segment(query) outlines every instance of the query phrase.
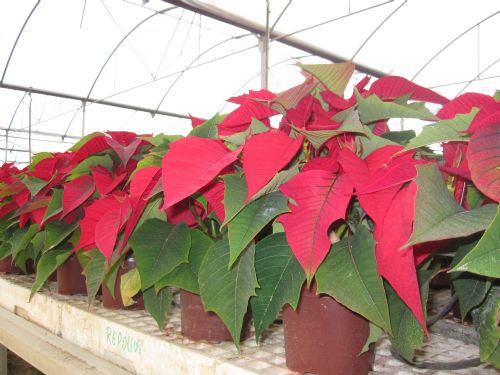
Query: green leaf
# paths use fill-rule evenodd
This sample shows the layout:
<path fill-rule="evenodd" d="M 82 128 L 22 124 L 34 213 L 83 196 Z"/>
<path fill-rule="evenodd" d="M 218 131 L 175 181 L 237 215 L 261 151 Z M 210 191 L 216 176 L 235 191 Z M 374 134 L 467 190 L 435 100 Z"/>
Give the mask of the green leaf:
<path fill-rule="evenodd" d="M 164 146 L 164 145 L 175 141 L 184 138 L 182 135 L 172 135 L 162 134 L 158 134 L 152 137 L 141 137 L 141 139 L 143 139 L 150 143 L 156 147 Z"/>
<path fill-rule="evenodd" d="M 165 211 L 161 211 L 160 209 L 162 202 L 162 197 L 157 198 L 152 200 L 148 203 L 141 216 L 135 227 L 137 231 L 137 229 L 141 226 L 149 219 L 157 219 L 161 220 L 166 221 L 166 215 Z"/>
<path fill-rule="evenodd" d="M 245 205 L 245 201 L 248 191 L 246 183 L 245 176 L 241 174 L 236 173 L 234 174 L 230 174 L 223 176 L 224 183 L 225 187 L 224 196 L 225 220 L 222 225 L 226 225 L 242 210 Z"/>
<path fill-rule="evenodd" d="M 406 304 L 399 298 L 397 294 L 388 283 L 385 283 L 389 307 L 392 330 L 391 342 L 395 350 L 404 358 L 411 363 L 413 362 L 414 353 L 415 349 L 422 347 L 424 340 L 425 333 L 422 327 Z M 424 314 L 426 311 L 427 301 L 430 281 L 439 270 L 419 270 L 418 277 Z"/>
<path fill-rule="evenodd" d="M 76 152 L 89 141 L 94 138 L 98 136 L 104 136 L 105 134 L 101 132 L 93 132 L 83 137 L 68 150 L 71 151 Z"/>
<path fill-rule="evenodd" d="M 183 223 L 174 226 L 162 220 L 156 219 L 147 219 L 133 234 L 130 239 L 130 243 L 134 251 L 137 261 L 137 267 L 141 278 L 143 290 L 149 288 L 174 269 L 180 264 L 188 261 L 189 250 L 190 246 L 190 236 L 188 227 Z"/>
<path fill-rule="evenodd" d="M 362 349 L 358 355 L 360 355 L 366 352 L 370 349 L 370 345 L 375 343 L 379 340 L 382 335 L 384 331 L 376 325 L 370 322 L 369 325 L 370 330 L 369 335 Z"/>
<path fill-rule="evenodd" d="M 78 226 L 78 224 L 68 224 L 63 221 L 53 221 L 45 224 L 45 228 L 44 232 L 45 236 L 44 245 L 44 251 L 50 250 L 54 248 L 58 245 L 73 232 Z"/>
<path fill-rule="evenodd" d="M 92 249 L 84 253 L 89 259 L 84 269 L 84 274 L 86 279 L 87 293 L 88 304 L 90 305 L 94 300 L 104 280 L 107 268 L 105 256 L 97 249 Z M 114 287 L 112 290 L 114 291 Z"/>
<path fill-rule="evenodd" d="M 233 267 L 230 271 L 227 266 L 229 262 L 229 242 L 225 239 L 214 244 L 208 251 L 201 265 L 199 275 L 200 293 L 204 306 L 207 311 L 213 311 L 221 318 L 231 334 L 235 345 L 239 347 L 241 333 L 244 317 L 247 312 L 250 297 L 255 295 L 255 289 L 258 285 L 254 267 L 255 248 L 252 243 L 240 257 Z"/>
<path fill-rule="evenodd" d="M 107 267 L 105 272 L 103 282 L 108 289 L 114 300 L 115 296 L 115 289 L 116 283 L 118 276 L 118 272 L 120 268 L 123 264 L 125 260 L 127 254 L 128 253 L 124 252 L 120 255 L 114 253 L 111 260 L 111 266 Z M 105 265 L 107 266 L 107 261 Z"/>
<path fill-rule="evenodd" d="M 302 69 L 317 78 L 331 92 L 343 97 L 345 90 L 354 71 L 355 65 L 349 61 L 344 63 L 324 64 L 298 64 Z"/>
<path fill-rule="evenodd" d="M 254 201 L 265 195 L 275 192 L 279 191 L 280 186 L 289 180 L 294 176 L 299 173 L 299 163 L 293 165 L 289 168 L 281 171 L 276 174 L 269 182 L 250 199 L 250 202 Z"/>
<path fill-rule="evenodd" d="M 304 135 L 315 149 L 319 149 L 323 144 L 331 138 L 338 135 L 346 133 L 356 133 L 366 135 L 366 131 L 360 121 L 358 115 L 356 111 L 351 111 L 350 116 L 346 118 L 340 127 L 334 130 L 307 130 L 293 126 L 293 129 L 300 133 Z"/>
<path fill-rule="evenodd" d="M 389 333 L 391 329 L 388 306 L 382 279 L 379 274 L 375 254 L 375 242 L 369 230 L 363 226 L 358 226 L 351 243 L 345 240 L 333 244 L 329 253 L 316 272 L 317 289 L 318 293 L 326 293 L 345 306 L 363 316 Z"/>
<path fill-rule="evenodd" d="M 228 136 L 221 136 L 221 139 L 236 145 L 242 145 L 246 142 L 246 138 L 250 135 L 258 134 L 269 131 L 271 129 L 260 121 L 252 117 L 251 123 L 247 130 Z"/>
<path fill-rule="evenodd" d="M 123 305 L 126 307 L 135 304 L 135 302 L 132 297 L 134 297 L 141 289 L 141 281 L 139 273 L 137 269 L 138 268 L 134 268 L 129 271 L 121 275 L 120 286 L 120 291 L 122 299 Z"/>
<path fill-rule="evenodd" d="M 445 239 L 464 237 L 485 230 L 494 218 L 497 206 L 493 204 L 486 205 L 466 212 L 462 207 L 458 205 L 447 189 L 440 172 L 434 164 L 418 165 L 417 167 L 418 175 L 415 181 L 418 186 L 415 203 L 415 216 L 413 232 L 412 236 L 406 244 L 401 247 L 405 248 L 420 243 Z"/>
<path fill-rule="evenodd" d="M 163 330 L 166 320 L 172 304 L 173 297 L 171 289 L 167 287 L 162 289 L 156 294 L 154 286 L 143 291 L 143 295 L 145 308 L 153 317 L 159 326 L 160 330 Z"/>
<path fill-rule="evenodd" d="M 497 212 L 495 217 L 477 244 L 456 266 L 452 268 L 450 272 L 459 271 L 466 271 L 485 276 L 496 278 L 500 278 L 500 205 L 497 205 Z M 482 206 L 485 207 L 492 205 Z"/>
<path fill-rule="evenodd" d="M 25 175 L 22 179 L 22 182 L 26 185 L 29 190 L 32 197 L 34 196 L 41 191 L 44 187 L 48 185 L 49 181 L 47 181 L 33 177 L 30 177 Z"/>
<path fill-rule="evenodd" d="M 255 266 L 257 278 L 260 287 L 256 291 L 256 296 L 250 299 L 257 340 L 258 341 L 263 331 L 269 327 L 277 317 L 283 306 L 288 302 L 295 311 L 299 301 L 301 289 L 306 279 L 305 273 L 293 254 L 288 244 L 284 233 L 279 233 L 267 237 L 256 245 L 255 262 Z"/>
<path fill-rule="evenodd" d="M 484 277 L 466 272 L 456 272 L 451 275 L 454 290 L 457 295 L 458 299 L 461 317 L 463 321 L 470 310 L 482 303 L 485 298 L 488 291 L 492 285 L 491 281 Z M 475 242 L 461 245 L 457 250 L 450 267 L 456 266 L 465 255 L 474 247 L 477 242 Z"/>
<path fill-rule="evenodd" d="M 33 296 L 37 293 L 52 274 L 54 272 L 68 259 L 71 254 L 71 249 L 66 249 L 62 250 L 55 250 L 49 251 L 42 255 L 37 265 L 36 270 L 36 277 L 31 289 L 30 297 L 29 299 L 31 300 Z"/>
<path fill-rule="evenodd" d="M 499 324 L 500 310 L 500 286 L 495 284 L 491 289 L 484 303 L 477 309 L 473 311 L 473 317 L 474 323 L 477 328 L 480 338 L 480 361 L 490 363 L 499 370 L 500 368 L 500 328 Z"/>
<path fill-rule="evenodd" d="M 155 285 L 155 289 L 158 291 L 167 286 L 171 286 L 180 288 L 199 295 L 199 290 L 198 277 L 199 269 L 208 249 L 213 245 L 212 239 L 200 231 L 198 230 L 190 230 L 191 242 L 191 246 L 189 252 L 188 262 L 180 264 L 171 272 L 159 280 Z"/>
<path fill-rule="evenodd" d="M 402 152 L 438 143 L 453 141 L 468 141 L 469 136 L 463 133 L 467 130 L 470 124 L 477 113 L 479 109 L 475 108 L 468 114 L 460 114 L 452 119 L 440 121 L 433 124 L 424 126 L 421 133 L 416 137 L 410 140 L 410 141 Z"/>
<path fill-rule="evenodd" d="M 62 212 L 62 197 L 63 189 L 53 189 L 53 191 L 51 199 L 49 203 L 42 221 L 43 222 L 47 221 L 50 218 Z"/>
<path fill-rule="evenodd" d="M 230 256 L 229 267 L 231 267 L 242 252 L 255 237 L 272 219 L 281 214 L 288 211 L 288 198 L 278 191 L 264 196 L 246 205 L 234 218 L 228 225 L 228 236 L 230 248 Z"/>
<path fill-rule="evenodd" d="M 402 145 L 405 145 L 409 143 L 412 139 L 416 137 L 416 134 L 414 130 L 405 130 L 401 131 L 390 131 L 386 133 L 380 135 L 380 137 Z"/>
<path fill-rule="evenodd" d="M 3 260 L 10 255 L 11 255 L 11 251 L 12 245 L 10 242 L 3 242 L 0 246 L 0 261 Z"/>
<path fill-rule="evenodd" d="M 357 99 L 359 115 L 361 119 L 362 123 L 366 124 L 381 120 L 393 118 L 413 118 L 429 120 L 437 120 L 436 116 L 424 106 L 418 103 L 413 103 L 383 102 L 380 98 L 373 94 L 365 98 L 355 89 L 355 94 Z"/>
<path fill-rule="evenodd" d="M 388 139 L 378 136 L 374 135 L 368 126 L 364 126 L 366 136 L 358 137 L 356 141 L 358 142 L 363 154 L 360 156 L 364 159 L 370 154 L 374 151 L 385 146 L 390 145 L 398 145 L 398 143 Z"/>
<path fill-rule="evenodd" d="M 15 231 L 10 241 L 8 241 L 12 244 L 11 252 L 13 259 L 16 259 L 20 253 L 24 251 L 35 235 L 38 232 L 39 228 L 37 224 L 33 224 L 28 227 Z"/>
<path fill-rule="evenodd" d="M 73 180 L 80 176 L 90 173 L 92 167 L 101 166 L 109 170 L 111 170 L 113 166 L 113 162 L 112 158 L 108 155 L 95 155 L 87 158 L 83 161 L 78 164 L 72 171 L 70 175 L 68 176 L 67 181 Z"/>
<path fill-rule="evenodd" d="M 227 116 L 218 114 L 196 127 L 188 134 L 191 136 L 195 136 L 203 138 L 218 139 L 218 129 L 217 125 Z"/>
<path fill-rule="evenodd" d="M 485 199 L 485 197 L 477 188 L 472 185 L 468 185 L 467 187 L 466 200 L 470 207 L 471 208 L 476 208 L 482 205 Z"/>

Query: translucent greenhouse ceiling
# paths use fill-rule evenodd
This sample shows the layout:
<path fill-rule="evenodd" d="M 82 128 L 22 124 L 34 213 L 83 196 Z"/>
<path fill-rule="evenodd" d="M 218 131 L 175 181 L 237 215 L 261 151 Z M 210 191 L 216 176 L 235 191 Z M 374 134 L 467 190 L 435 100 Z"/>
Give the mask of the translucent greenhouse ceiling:
<path fill-rule="evenodd" d="M 186 134 L 190 128 L 190 120 L 159 114 L 152 117 L 148 110 L 208 118 L 218 112 L 232 109 L 224 102 L 229 97 L 261 87 L 261 54 L 258 36 L 247 31 L 159 0 L 144 1 L 138 0 L 27 0 L 0 2 L 0 72 L 4 89 L 0 87 L 0 160 L 27 162 L 30 152 L 66 150 L 80 135 L 99 130 L 127 130 L 143 133 Z M 403 76 L 452 98 L 465 90 L 491 94 L 500 87 L 500 53 L 496 44 L 500 29 L 500 3 L 495 0 L 466 1 L 462 0 L 335 0 L 269 0 L 269 25 L 274 30 L 346 59 L 388 74 Z M 303 80 L 296 62 L 313 63 L 329 61 L 286 45 L 271 38 L 269 50 L 269 90 L 279 92 Z M 188 5 L 215 7 L 265 26 L 267 0 L 182 0 Z M 144 107 L 146 111 L 91 104 L 90 99 L 111 101 L 130 106 Z M 34 93 L 36 89 L 75 96 L 76 100 Z M 361 71 L 355 75 L 354 82 L 365 76 Z M 28 91 L 18 91 L 4 87 L 17 87 Z M 406 128 L 420 125 L 405 122 Z M 32 141 L 28 141 L 30 123 Z M 19 33 L 31 12 L 25 28 Z"/>

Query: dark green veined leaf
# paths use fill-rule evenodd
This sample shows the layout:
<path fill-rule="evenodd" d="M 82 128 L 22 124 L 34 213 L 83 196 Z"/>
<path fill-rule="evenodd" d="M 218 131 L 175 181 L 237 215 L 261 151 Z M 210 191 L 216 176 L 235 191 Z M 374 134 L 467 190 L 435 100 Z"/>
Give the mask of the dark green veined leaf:
<path fill-rule="evenodd" d="M 469 311 L 483 302 L 486 295 L 492 284 L 490 280 L 485 277 L 466 272 L 455 272 L 451 274 L 454 291 L 457 294 L 461 316 L 464 320 Z M 470 250 L 476 245 L 477 241 L 470 243 L 461 245 L 458 249 L 451 264 L 452 268 L 457 265 Z"/>
<path fill-rule="evenodd" d="M 155 289 L 158 291 L 167 286 L 172 286 L 180 288 L 199 295 L 199 288 L 198 279 L 199 269 L 208 249 L 213 245 L 212 239 L 200 231 L 198 230 L 190 230 L 191 244 L 189 252 L 188 262 L 180 264 L 171 272 L 159 280 L 155 285 Z"/>
<path fill-rule="evenodd" d="M 50 250 L 54 248 L 58 245 L 72 233 L 78 226 L 78 224 L 68 224 L 63 221 L 53 221 L 45 224 L 44 235 L 45 233 L 44 246 L 44 251 Z"/>
<path fill-rule="evenodd" d="M 289 180 L 294 176 L 299 173 L 299 163 L 293 165 L 289 168 L 281 171 L 276 174 L 265 186 L 254 195 L 252 197 L 249 201 L 250 202 L 254 201 L 267 194 L 273 193 L 274 192 L 279 191 L 279 187 Z"/>
<path fill-rule="evenodd" d="M 23 182 L 28 188 L 32 197 L 34 196 L 41 191 L 44 187 L 48 185 L 49 181 L 47 181 L 33 177 L 25 176 L 22 179 Z"/>
<path fill-rule="evenodd" d="M 284 212 L 288 212 L 288 198 L 279 192 L 275 192 L 264 196 L 246 205 L 234 218 L 228 225 L 228 236 L 230 248 L 230 256 L 229 267 L 232 266 L 241 253 L 262 229 L 273 219 Z"/>
<path fill-rule="evenodd" d="M 411 140 L 416 137 L 416 134 L 414 130 L 403 130 L 399 131 L 390 131 L 386 133 L 380 135 L 380 137 L 402 145 L 407 145 L 410 141 Z"/>
<path fill-rule="evenodd" d="M 463 257 L 458 264 L 453 267 L 451 271 L 465 271 L 489 277 L 500 278 L 500 206 L 497 204 L 497 213 L 494 219 L 488 227 L 486 231 L 475 247 Z"/>
<path fill-rule="evenodd" d="M 88 304 L 90 305 L 94 300 L 104 280 L 105 275 L 107 270 L 106 259 L 102 253 L 97 249 L 93 249 L 84 253 L 89 259 L 84 269 L 85 279 L 86 277 L 87 294 Z M 114 291 L 114 288 L 111 290 Z"/>
<path fill-rule="evenodd" d="M 414 354 L 415 349 L 422 347 L 424 340 L 425 333 L 422 327 L 406 304 L 400 299 L 394 290 L 388 283 L 384 283 L 386 289 L 390 315 L 392 330 L 391 342 L 395 350 L 404 358 L 411 363 L 413 362 Z M 418 276 L 423 307 L 427 305 L 429 286 L 430 281 L 438 272 L 438 270 L 427 270 L 423 269 L 418 272 Z M 425 308 L 422 311 L 426 312 Z"/>
<path fill-rule="evenodd" d="M 172 292 L 170 288 L 166 287 L 161 289 L 157 294 L 154 287 L 151 287 L 143 291 L 143 295 L 145 308 L 153 317 L 157 323 L 160 329 L 163 330 L 166 320 L 168 314 L 170 310 L 173 298 Z"/>
<path fill-rule="evenodd" d="M 149 288 L 174 269 L 180 264 L 188 261 L 188 257 L 190 245 L 190 237 L 188 227 L 183 223 L 174 226 L 162 220 L 156 219 L 148 219 L 140 227 L 136 229 L 130 239 L 130 243 L 134 251 L 137 261 L 137 267 L 139 271 L 142 283 L 143 290 Z"/>
<path fill-rule="evenodd" d="M 467 129 L 478 111 L 475 107 L 469 114 L 458 114 L 454 119 L 440 121 L 433 124 L 427 125 L 422 128 L 422 132 L 408 143 L 403 151 L 414 149 L 434 144 L 452 141 L 468 141 L 469 136 L 464 133 Z"/>
<path fill-rule="evenodd" d="M 301 289 L 306 279 L 305 273 L 293 254 L 286 240 L 284 233 L 279 233 L 267 237 L 256 245 L 255 261 L 255 265 L 257 280 L 260 286 L 256 291 L 256 295 L 250 299 L 256 334 L 256 339 L 259 340 L 262 332 L 272 324 L 285 304 L 288 303 L 296 310 L 300 295 Z"/>
<path fill-rule="evenodd" d="M 258 285 L 254 267 L 255 248 L 253 244 L 248 247 L 239 258 L 230 271 L 227 266 L 229 262 L 229 242 L 225 239 L 215 243 L 208 251 L 202 263 L 199 273 L 200 295 L 206 310 L 215 312 L 221 318 L 231 334 L 235 345 L 239 347 L 241 333 L 244 317 L 247 312 L 250 297 L 255 295 L 255 289 Z"/>
<path fill-rule="evenodd" d="M 13 258 L 16 259 L 20 253 L 24 251 L 35 235 L 38 232 L 39 228 L 37 224 L 31 224 L 30 226 L 19 230 L 15 231 L 12 237 L 9 241 L 12 245 L 11 252 Z"/>
<path fill-rule="evenodd" d="M 44 222 L 54 216 L 62 212 L 62 197 L 63 189 L 53 189 L 53 191 L 51 199 L 49 203 L 42 221 Z"/>
<path fill-rule="evenodd" d="M 71 247 L 66 247 L 68 248 L 59 250 L 57 249 L 44 253 L 41 257 L 37 265 L 36 270 L 36 276 L 35 281 L 31 288 L 30 299 L 37 293 L 50 276 L 54 272 L 68 259 L 71 254 Z"/>
<path fill-rule="evenodd" d="M 490 363 L 499 370 L 500 368 L 500 328 L 498 324 L 498 320 L 500 315 L 500 285 L 496 285 L 491 288 L 485 301 L 481 306 L 473 311 L 473 320 L 480 337 L 480 361 Z"/>
<path fill-rule="evenodd" d="M 331 296 L 338 302 L 344 305 L 390 333 L 391 329 L 388 306 L 382 279 L 379 274 L 375 254 L 375 242 L 371 234 L 365 226 L 358 226 L 350 244 L 347 239 L 333 244 L 329 253 L 319 268 L 316 274 L 317 288 L 318 293 L 325 293 Z"/>
<path fill-rule="evenodd" d="M 374 94 L 371 95 L 366 98 L 362 97 L 357 90 L 355 90 L 358 106 L 359 115 L 362 123 L 367 124 L 375 121 L 393 118 L 413 118 L 429 120 L 437 120 L 436 116 L 423 105 L 419 103 L 412 103 L 384 102 Z"/>
<path fill-rule="evenodd" d="M 482 231 L 491 223 L 496 212 L 496 205 L 492 204 L 486 205 L 466 212 L 462 207 L 458 205 L 447 189 L 440 173 L 435 165 L 431 164 L 417 166 L 418 175 L 415 181 L 418 187 L 415 203 L 415 217 L 413 233 L 410 239 L 402 248 L 405 248 L 420 243 L 445 239 L 464 237 Z"/>
<path fill-rule="evenodd" d="M 223 176 L 224 183 L 225 187 L 224 196 L 225 220 L 222 225 L 226 225 L 242 210 L 245 205 L 245 201 L 248 191 L 244 175 L 236 173 L 234 174 L 230 174 Z"/>

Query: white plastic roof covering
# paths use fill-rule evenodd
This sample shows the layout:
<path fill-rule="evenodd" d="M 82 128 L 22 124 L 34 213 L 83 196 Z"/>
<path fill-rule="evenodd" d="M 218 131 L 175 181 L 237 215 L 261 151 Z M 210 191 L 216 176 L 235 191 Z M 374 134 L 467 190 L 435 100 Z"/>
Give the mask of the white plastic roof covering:
<path fill-rule="evenodd" d="M 208 118 L 224 108 L 226 98 L 260 87 L 260 56 L 257 37 L 243 30 L 180 8 L 159 0 L 89 0 L 85 1 L 41 0 L 20 37 L 6 72 L 5 67 L 20 29 L 37 1 L 0 1 L 0 74 L 5 74 L 4 83 L 100 99 Z M 313 0 L 270 0 L 270 26 L 279 18 L 274 30 L 290 34 L 317 24 L 324 24 L 293 35 L 308 43 L 387 73 L 406 77 L 452 98 L 464 89 L 491 94 L 500 86 L 500 51 L 497 44 L 500 31 L 500 3 L 496 0 Z M 36 94 L 0 89 L 0 160 L 26 162 L 30 146 L 32 151 L 63 151 L 76 139 L 43 135 L 39 132 L 62 134 L 75 137 L 97 130 L 128 130 L 143 133 L 187 133 L 190 127 L 188 120 L 93 104 L 87 105 L 84 113 L 81 102 Z M 270 47 L 269 90 L 278 92 L 303 80 L 294 62 L 314 63 L 326 61 L 272 40 Z M 266 0 L 208 0 L 202 2 L 263 24 L 266 19 Z M 31 102 L 32 146 L 27 142 Z M 149 16 L 123 43 L 119 44 L 126 34 Z M 166 8 L 165 13 L 152 15 Z M 8 141 L 5 135 L 10 125 Z"/>

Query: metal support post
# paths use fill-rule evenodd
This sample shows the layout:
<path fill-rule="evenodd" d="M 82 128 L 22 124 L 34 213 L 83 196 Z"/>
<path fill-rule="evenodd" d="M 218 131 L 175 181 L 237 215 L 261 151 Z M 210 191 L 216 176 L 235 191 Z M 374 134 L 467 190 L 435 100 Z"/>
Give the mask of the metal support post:
<path fill-rule="evenodd" d="M 259 44 L 261 55 L 261 89 L 268 89 L 269 60 L 269 51 L 270 29 L 269 21 L 270 11 L 270 0 L 266 0 L 266 24 L 265 33 L 259 37 Z"/>
<path fill-rule="evenodd" d="M 29 129 L 28 138 L 28 144 L 29 158 L 29 162 L 31 165 L 32 153 L 32 136 L 31 132 L 32 126 L 32 99 L 31 92 L 29 92 L 29 126 L 28 131 Z"/>

